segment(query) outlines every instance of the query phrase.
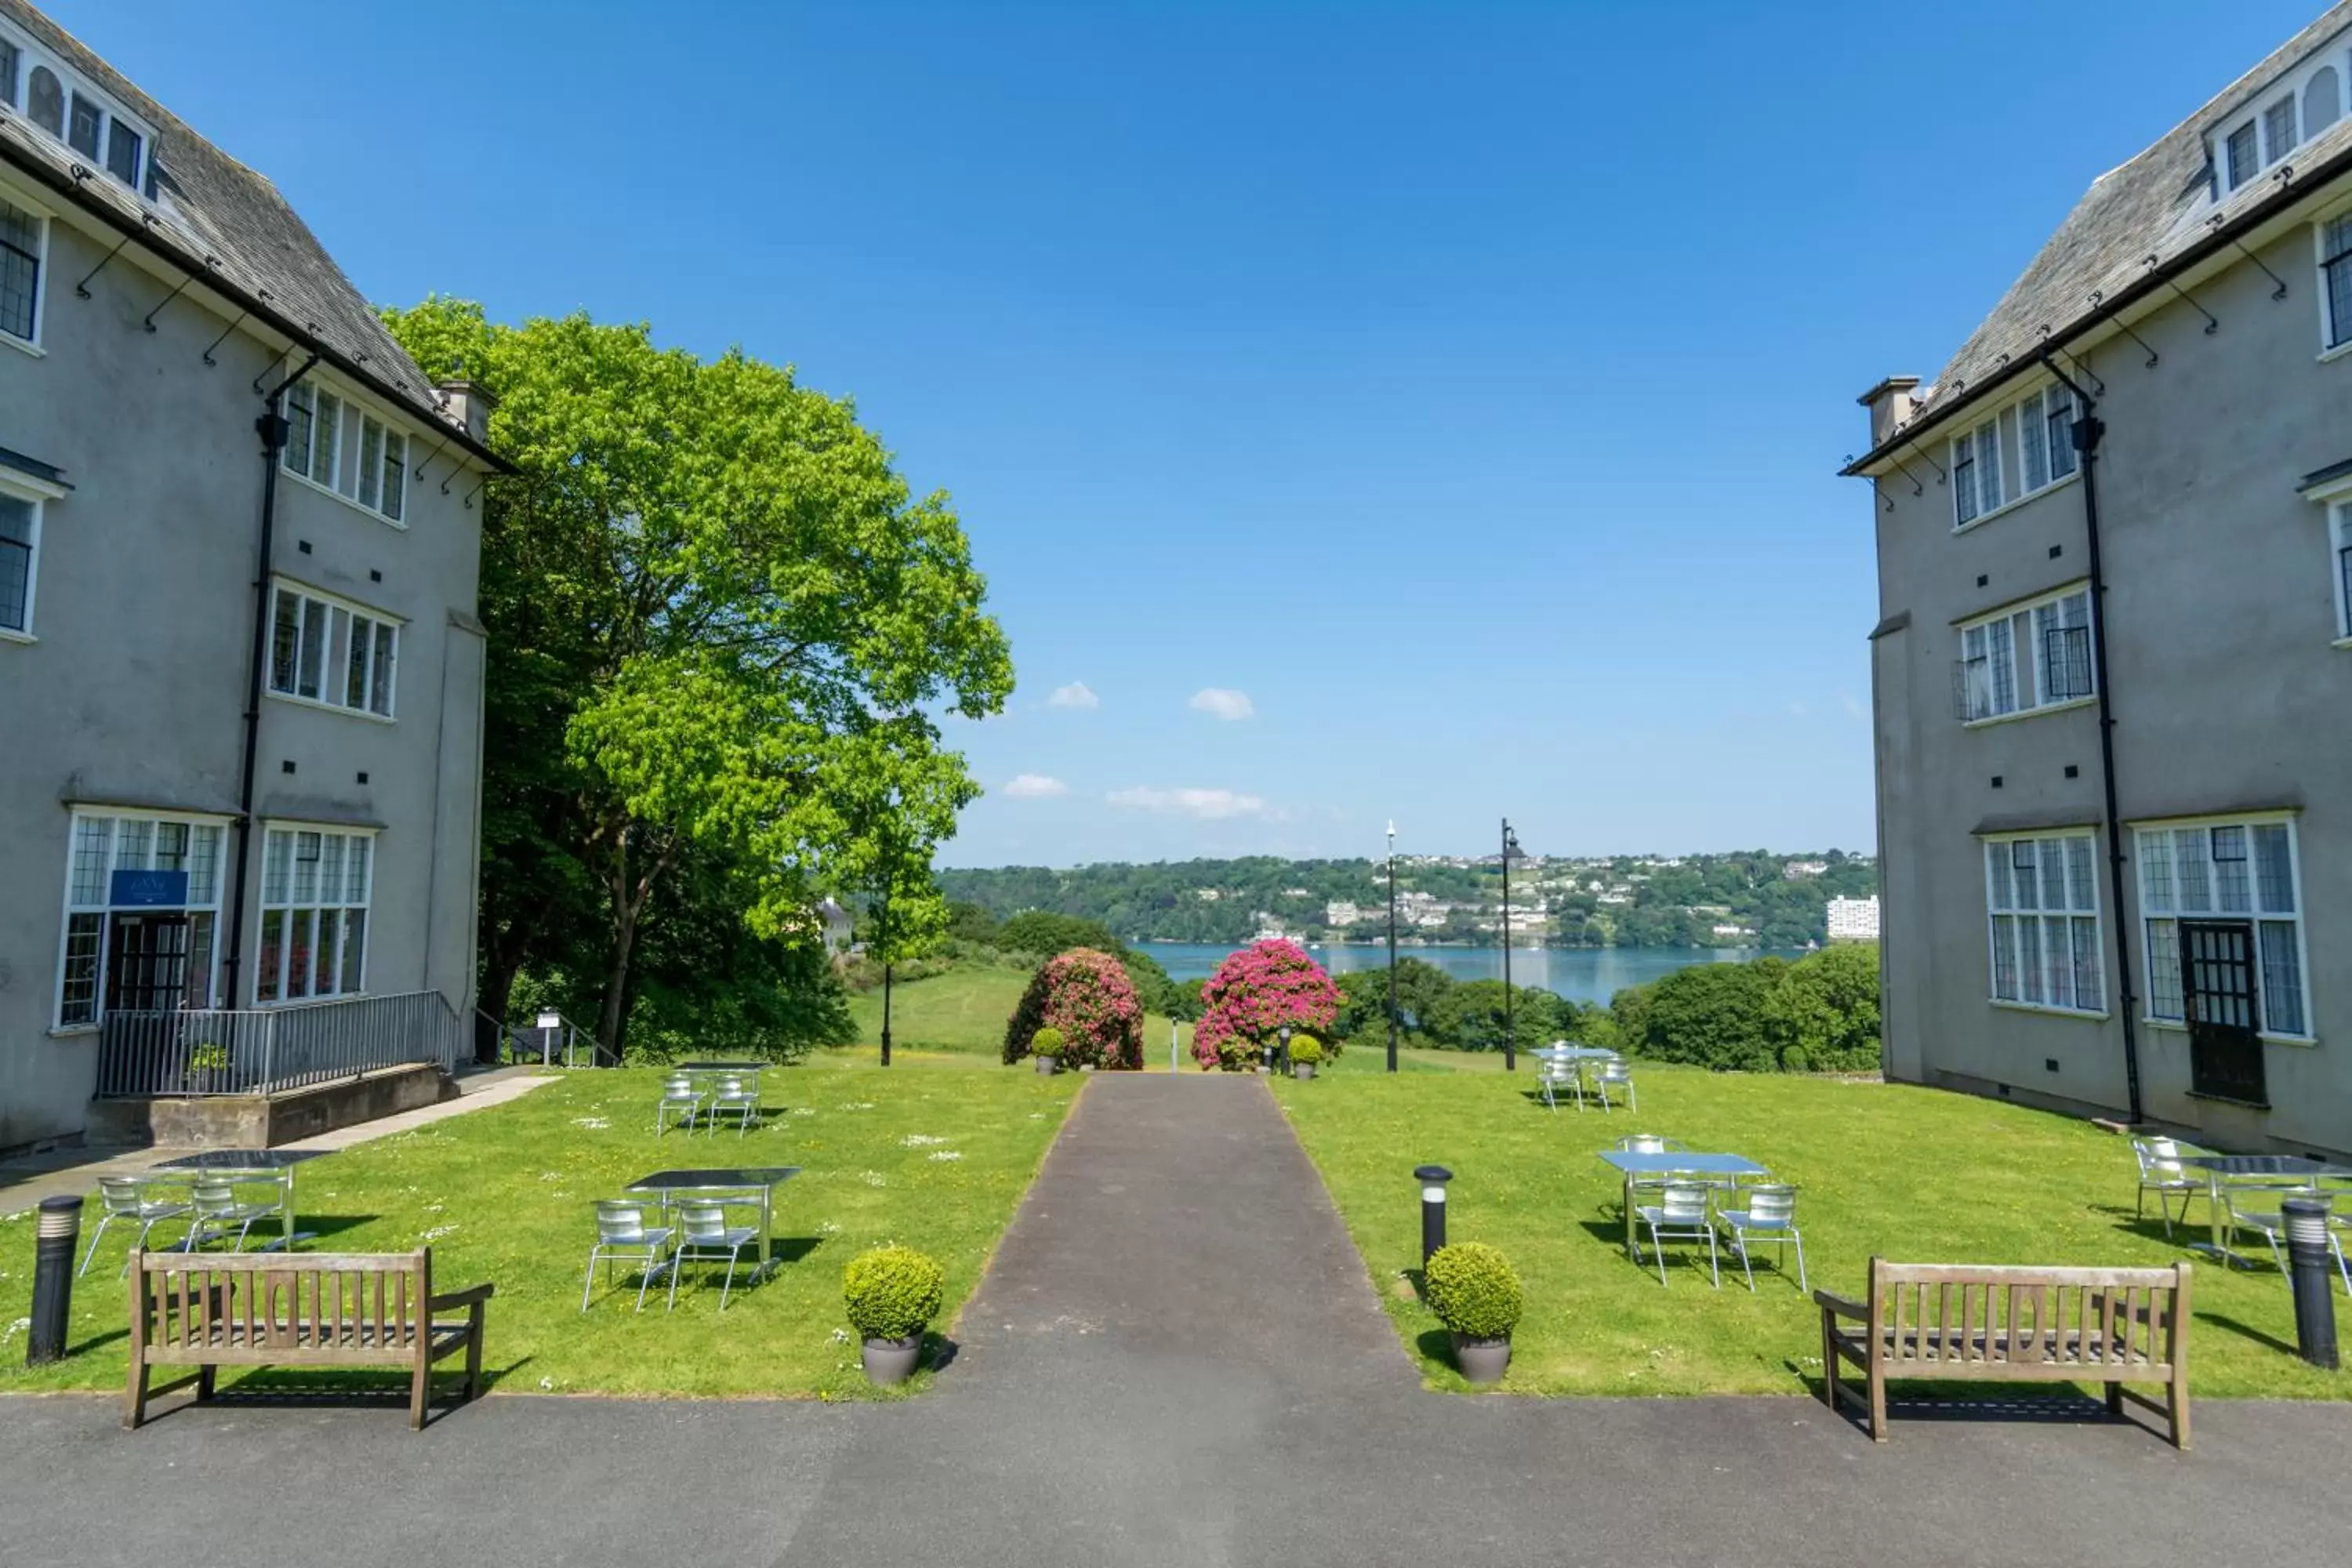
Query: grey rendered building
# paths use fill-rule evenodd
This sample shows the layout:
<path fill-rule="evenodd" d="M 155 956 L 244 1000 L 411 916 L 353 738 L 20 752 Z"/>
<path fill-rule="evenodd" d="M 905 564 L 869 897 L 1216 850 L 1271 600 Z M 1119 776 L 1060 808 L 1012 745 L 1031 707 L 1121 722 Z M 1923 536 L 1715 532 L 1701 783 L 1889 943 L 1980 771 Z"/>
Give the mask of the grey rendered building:
<path fill-rule="evenodd" d="M 1891 1077 L 2168 1125 L 2220 1146 L 2352 1152 L 2352 5 L 2337 5 L 2137 158 L 2101 177 L 1930 387 L 1896 376 L 1866 393 L 1871 447 L 1847 471 L 1873 479 L 1882 617 L 1872 637 L 1884 931 L 1885 1065 Z"/>
<path fill-rule="evenodd" d="M 20 0 L 0 0 L 0 1150 L 71 1136 L 85 1128 L 110 1014 L 353 1006 L 349 998 L 436 993 L 448 1018 L 471 1017 L 484 637 L 475 617 L 480 482 L 488 467 L 479 395 L 430 386 L 268 181 L 218 151 Z"/>

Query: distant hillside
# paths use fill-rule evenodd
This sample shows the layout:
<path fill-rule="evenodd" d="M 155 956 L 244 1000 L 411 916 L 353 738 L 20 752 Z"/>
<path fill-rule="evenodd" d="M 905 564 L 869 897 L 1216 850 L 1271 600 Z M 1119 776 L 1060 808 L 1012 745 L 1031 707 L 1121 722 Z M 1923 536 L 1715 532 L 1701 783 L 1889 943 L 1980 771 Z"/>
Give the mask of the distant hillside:
<path fill-rule="evenodd" d="M 1825 940 L 1827 900 L 1876 892 L 1874 861 L 1833 851 L 1786 854 L 1761 851 L 1684 857 L 1528 858 L 1512 867 L 1510 931 L 1559 947 L 1755 946 L 1798 947 Z M 1029 909 L 1097 920 L 1126 940 L 1240 943 L 1266 930 L 1311 940 L 1382 939 L 1387 928 L 1386 863 L 1363 860 L 1295 860 L 1261 857 L 1145 865 L 1103 864 L 1060 870 L 1040 868 L 941 870 L 938 879 L 949 899 L 982 907 L 1000 920 Z M 1501 938 L 1501 879 L 1496 864 L 1469 858 L 1400 857 L 1397 879 L 1400 930 L 1417 942 L 1496 945 Z"/>

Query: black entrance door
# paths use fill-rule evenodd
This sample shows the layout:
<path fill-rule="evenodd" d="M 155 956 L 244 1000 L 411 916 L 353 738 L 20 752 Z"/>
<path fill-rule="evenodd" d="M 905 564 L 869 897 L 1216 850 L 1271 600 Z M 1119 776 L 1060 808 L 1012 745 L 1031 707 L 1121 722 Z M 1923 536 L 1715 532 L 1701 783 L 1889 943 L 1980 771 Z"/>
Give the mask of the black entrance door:
<path fill-rule="evenodd" d="M 2267 1106 L 2252 923 L 2246 921 L 2183 921 L 2179 928 L 2186 1016 L 2189 1028 L 2192 1088 L 2196 1092 Z"/>
<path fill-rule="evenodd" d="M 130 914 L 117 913 L 111 917 L 106 1006 L 108 1011 L 171 1011 L 181 1006 L 184 994 L 190 948 L 190 921 L 184 912 Z"/>

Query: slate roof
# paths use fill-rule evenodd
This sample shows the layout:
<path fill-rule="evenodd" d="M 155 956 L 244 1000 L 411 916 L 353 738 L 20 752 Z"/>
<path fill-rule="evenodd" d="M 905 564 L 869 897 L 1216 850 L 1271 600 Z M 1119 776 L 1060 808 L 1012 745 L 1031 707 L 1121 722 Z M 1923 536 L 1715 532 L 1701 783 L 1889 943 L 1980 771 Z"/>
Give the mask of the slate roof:
<path fill-rule="evenodd" d="M 453 426 L 434 388 L 311 232 L 266 177 L 227 156 L 42 14 L 21 0 L 0 0 L 0 13 L 159 133 L 150 153 L 156 170 L 157 200 L 149 204 L 106 174 L 84 169 L 79 154 L 5 106 L 0 106 L 0 156 L 120 228 L 139 230 L 159 250 L 198 273 L 294 339 L 318 350 L 340 369 L 446 429 Z M 458 429 L 456 443 L 488 457 Z"/>
<path fill-rule="evenodd" d="M 2033 362 L 2045 338 L 2060 342 L 2119 304 L 2128 291 L 2201 258 L 2217 240 L 2264 209 L 2294 199 L 2326 164 L 2352 151 L 2352 111 L 2295 151 L 2286 162 L 2295 178 L 2282 183 L 2274 168 L 2215 201 L 2206 137 L 2338 34 L 2352 30 L 2352 0 L 2329 9 L 2146 151 L 2097 179 L 1996 306 L 1934 379 L 1929 396 L 1880 450 L 1888 450 Z M 2352 79 L 2341 83 L 2352 99 Z"/>

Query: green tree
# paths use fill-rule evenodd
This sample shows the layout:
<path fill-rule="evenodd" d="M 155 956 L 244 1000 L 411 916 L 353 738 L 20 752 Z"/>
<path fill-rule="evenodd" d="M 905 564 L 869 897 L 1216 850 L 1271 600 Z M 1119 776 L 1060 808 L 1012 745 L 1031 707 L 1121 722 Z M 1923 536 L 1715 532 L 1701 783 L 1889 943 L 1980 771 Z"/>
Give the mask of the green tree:
<path fill-rule="evenodd" d="M 1874 942 L 1831 946 L 1788 967 L 1767 1000 L 1766 1021 L 1782 1067 L 1787 1070 L 1868 1071 L 1880 1066 L 1881 1012 L 1879 948 Z"/>
<path fill-rule="evenodd" d="M 1073 949 L 1087 948 L 1108 952 L 1118 952 L 1124 945 L 1108 928 L 1098 921 L 1033 909 L 1005 919 L 998 929 L 997 943 L 1006 951 L 1045 959 Z"/>
<path fill-rule="evenodd" d="M 565 945 L 549 927 L 593 899 L 602 921 L 598 1038 L 616 1049 L 629 1012 L 635 953 L 650 913 L 690 856 L 730 860 L 741 919 L 756 935 L 794 941 L 814 938 L 809 909 L 823 888 L 869 889 L 887 868 L 923 861 L 977 790 L 958 754 L 941 748 L 935 713 L 980 717 L 1000 710 L 1013 683 L 1009 654 L 955 517 L 940 495 L 916 500 L 849 405 L 800 387 L 791 373 L 733 351 L 709 362 L 653 346 L 647 328 L 568 318 L 496 326 L 472 303 L 436 299 L 385 320 L 430 377 L 469 377 L 497 394 L 489 439 L 519 471 L 487 487 L 480 604 L 489 640 L 486 835 L 485 879 L 513 877 L 484 900 L 492 935 L 484 1000 L 498 1005 L 533 951 Z M 925 883 L 897 897 L 936 904 Z M 528 719 L 509 736 L 499 715 Z"/>
<path fill-rule="evenodd" d="M 1769 999 L 1785 966 L 1773 959 L 1744 963 L 1698 963 L 1668 974 L 1649 985 L 1639 1049 L 1643 1056 L 1723 1070 L 1770 1071 L 1778 1067 L 1778 1056 L 1766 1022 Z"/>

